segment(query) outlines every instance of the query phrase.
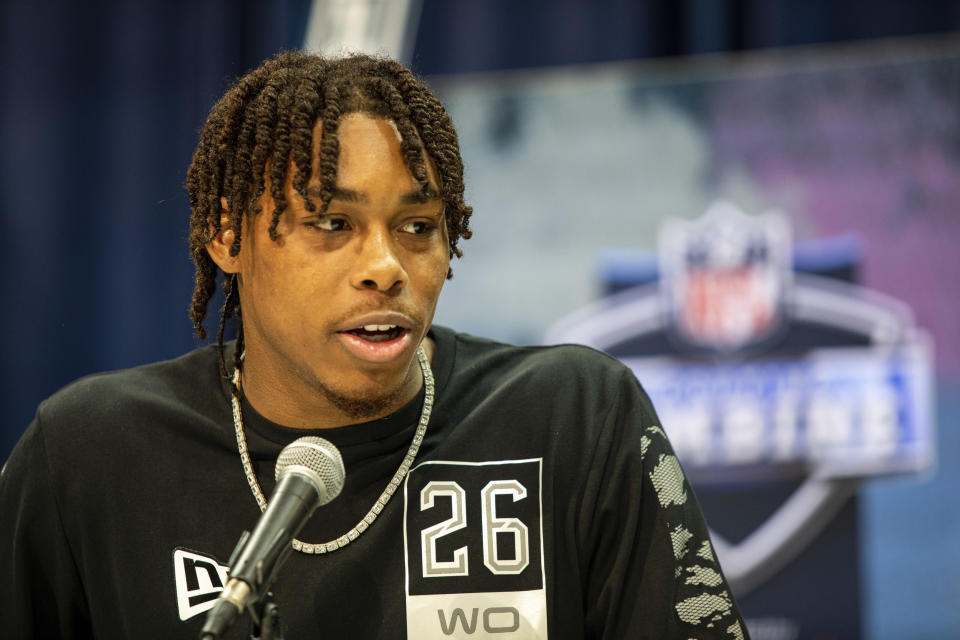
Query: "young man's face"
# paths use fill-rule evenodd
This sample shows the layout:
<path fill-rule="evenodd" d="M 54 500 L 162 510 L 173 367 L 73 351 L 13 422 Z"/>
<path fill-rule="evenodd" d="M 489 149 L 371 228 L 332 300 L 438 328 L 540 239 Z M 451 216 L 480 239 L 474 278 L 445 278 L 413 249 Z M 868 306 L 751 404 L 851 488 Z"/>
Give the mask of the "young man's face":
<path fill-rule="evenodd" d="M 399 135 L 392 122 L 362 114 L 344 115 L 339 126 L 339 155 L 336 192 L 325 216 L 307 210 L 292 188 L 292 174 L 286 186 L 287 208 L 280 218 L 278 243 L 269 239 L 268 230 L 274 208 L 270 196 L 261 198 L 262 210 L 249 225 L 245 220 L 240 255 L 228 260 L 212 245 L 211 254 L 224 270 L 239 273 L 245 343 L 244 388 L 253 405 L 270 418 L 291 426 L 330 426 L 387 414 L 414 395 L 422 383 L 414 352 L 429 328 L 448 269 L 449 245 L 437 178 L 432 165 L 428 169 L 432 197 L 424 201 L 402 158 Z M 320 181 L 315 172 L 307 186 L 319 212 Z M 319 148 L 320 128 L 314 128 L 314 159 Z M 232 241 L 232 233 L 224 232 L 219 242 Z"/>

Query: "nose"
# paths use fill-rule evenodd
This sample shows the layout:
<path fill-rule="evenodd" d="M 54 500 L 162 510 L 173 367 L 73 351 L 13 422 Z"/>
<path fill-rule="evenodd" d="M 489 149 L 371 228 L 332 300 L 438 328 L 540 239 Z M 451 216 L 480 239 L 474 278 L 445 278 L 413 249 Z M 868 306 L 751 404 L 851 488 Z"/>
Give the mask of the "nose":
<path fill-rule="evenodd" d="M 389 231 L 385 229 L 380 230 L 370 229 L 362 240 L 359 250 L 357 266 L 354 271 L 353 284 L 357 289 L 375 290 L 386 293 L 399 291 L 406 283 L 407 276 L 397 252 L 397 248 Z"/>

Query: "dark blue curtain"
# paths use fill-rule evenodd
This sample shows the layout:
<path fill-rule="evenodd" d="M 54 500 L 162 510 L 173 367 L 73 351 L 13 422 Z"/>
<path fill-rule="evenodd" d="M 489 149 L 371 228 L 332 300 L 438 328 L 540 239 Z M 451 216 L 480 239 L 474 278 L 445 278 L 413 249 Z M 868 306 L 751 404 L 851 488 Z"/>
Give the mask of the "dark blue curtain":
<path fill-rule="evenodd" d="M 960 29 L 960 2 L 894 0 L 424 0 L 413 62 L 415 68 L 425 74 L 496 70 L 718 52 L 944 32 Z"/>
<path fill-rule="evenodd" d="M 197 344 L 186 311 L 194 278 L 186 243 L 189 208 L 183 183 L 199 130 L 211 105 L 234 77 L 272 53 L 302 44 L 309 0 L 168 2 L 157 0 L 130 2 L 4 2 L 0 7 L 0 211 L 2 222 L 0 242 L 3 347 L 0 380 L 5 419 L 0 427 L 0 462 L 32 418 L 37 403 L 73 378 L 100 370 L 123 367 L 179 354 Z"/>

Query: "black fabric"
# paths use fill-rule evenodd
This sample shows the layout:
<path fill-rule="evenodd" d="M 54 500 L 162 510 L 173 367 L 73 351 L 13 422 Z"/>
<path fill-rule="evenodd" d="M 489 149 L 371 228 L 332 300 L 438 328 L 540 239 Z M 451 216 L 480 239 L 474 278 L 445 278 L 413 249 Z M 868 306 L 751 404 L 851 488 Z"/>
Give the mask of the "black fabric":
<path fill-rule="evenodd" d="M 514 348 L 434 327 L 436 406 L 410 480 L 444 467 L 442 461 L 487 464 L 464 467 L 463 484 L 495 462 L 524 460 L 525 485 L 542 484 L 524 505 L 543 519 L 531 525 L 534 583 L 545 583 L 550 638 L 737 638 L 746 633 L 714 559 L 697 503 L 681 474 L 648 399 L 630 372 L 614 359 L 579 346 Z M 173 554 L 178 548 L 207 554 L 225 565 L 241 531 L 254 527 L 259 515 L 237 455 L 227 380 L 219 378 L 215 349 L 207 346 L 175 360 L 81 379 L 43 402 L 0 477 L 0 607 L 8 638 L 153 638 L 196 637 L 205 615 L 179 620 Z M 291 555 L 274 589 L 289 638 L 406 638 L 406 565 L 420 554 L 405 555 L 405 544 L 420 544 L 404 527 L 404 499 L 416 500 L 401 487 L 373 525 L 348 547 L 324 556 Z M 273 487 L 273 464 L 283 446 L 302 435 L 321 435 L 340 448 L 348 474 L 342 496 L 316 513 L 299 537 L 314 543 L 340 537 L 364 516 L 397 468 L 410 445 L 423 398 L 422 393 L 392 416 L 363 424 L 315 431 L 286 428 L 269 422 L 245 403 L 244 416 L 254 469 L 267 496 Z M 472 559 L 469 590 L 496 590 L 497 581 Z M 437 551 L 449 555 L 460 542 L 451 535 Z M 409 580 L 434 586 L 447 578 L 419 578 L 419 571 Z M 510 577 L 501 591 L 530 586 Z M 238 625 L 231 637 L 245 637 L 246 625 Z M 191 588 L 197 586 L 199 572 L 190 575 Z"/>

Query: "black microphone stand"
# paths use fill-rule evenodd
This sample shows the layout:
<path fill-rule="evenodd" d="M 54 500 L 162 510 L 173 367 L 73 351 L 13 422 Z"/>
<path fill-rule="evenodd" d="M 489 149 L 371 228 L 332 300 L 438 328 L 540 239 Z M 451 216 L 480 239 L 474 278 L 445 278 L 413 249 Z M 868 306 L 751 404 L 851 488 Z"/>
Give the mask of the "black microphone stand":
<path fill-rule="evenodd" d="M 200 636 L 200 640 L 220 640 L 220 633 L 212 629 L 220 629 L 223 633 L 232 625 L 238 615 L 249 614 L 250 618 L 250 640 L 284 640 L 282 625 L 280 619 L 279 607 L 274 600 L 274 593 L 267 588 L 261 597 L 255 601 L 247 605 L 243 611 L 238 612 L 232 603 L 217 601 L 217 606 L 223 607 L 211 612 L 221 619 L 211 627 L 212 620 L 209 615 Z M 228 566 L 236 566 L 237 559 L 243 550 L 250 535 L 250 531 L 244 531 L 229 559 Z M 283 555 L 289 554 L 291 549 L 285 548 Z"/>
<path fill-rule="evenodd" d="M 248 608 L 251 618 L 251 640 L 284 640 L 278 605 L 274 601 L 273 591 L 268 591 L 261 599 Z"/>
<path fill-rule="evenodd" d="M 214 612 L 219 619 L 212 627 L 210 618 L 199 636 L 200 640 L 220 640 L 221 634 L 226 632 L 238 615 L 249 614 L 250 618 L 250 640 L 284 640 L 283 630 L 280 618 L 279 608 L 275 601 L 273 591 L 267 591 L 260 599 L 247 605 L 244 611 L 238 613 L 231 603 L 224 602 L 222 608 Z"/>

